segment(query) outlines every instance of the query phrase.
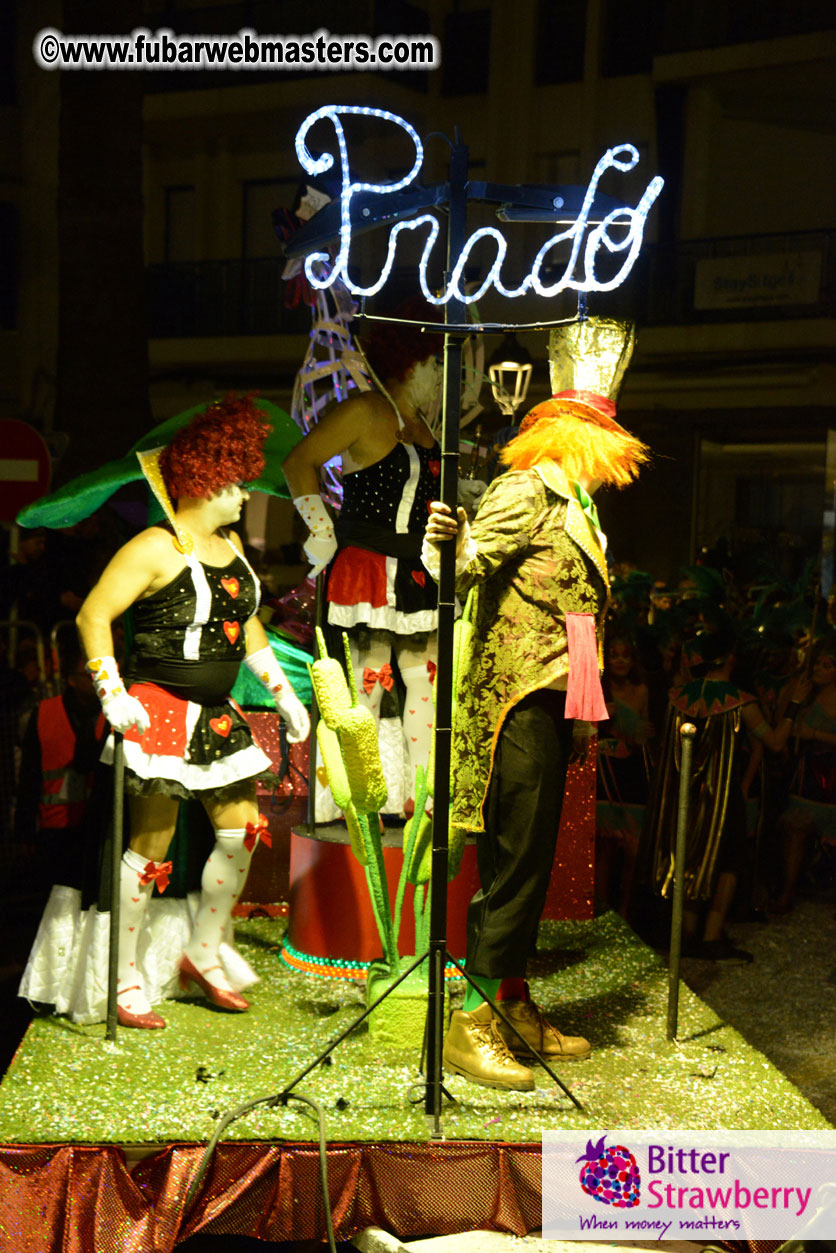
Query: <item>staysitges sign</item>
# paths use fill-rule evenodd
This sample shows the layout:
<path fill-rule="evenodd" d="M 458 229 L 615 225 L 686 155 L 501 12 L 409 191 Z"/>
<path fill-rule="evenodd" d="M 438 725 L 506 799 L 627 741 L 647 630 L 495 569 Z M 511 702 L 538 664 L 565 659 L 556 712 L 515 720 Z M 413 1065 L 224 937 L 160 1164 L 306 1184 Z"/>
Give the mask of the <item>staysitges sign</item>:
<path fill-rule="evenodd" d="M 352 240 L 352 200 L 359 192 L 385 195 L 405 189 L 417 181 L 423 162 L 423 145 L 415 129 L 400 116 L 383 109 L 329 104 L 309 114 L 296 135 L 296 152 L 304 171 L 311 176 L 323 175 L 338 164 L 341 181 L 339 247 L 333 260 L 329 253 L 312 252 L 305 259 L 305 273 L 312 288 L 325 289 L 340 279 L 352 295 L 371 296 L 385 285 L 394 264 L 399 236 L 403 231 L 428 231 L 419 265 L 419 281 L 426 300 L 437 307 L 454 298 L 468 304 L 479 300 L 491 288 L 504 297 L 515 298 L 530 292 L 548 298 L 568 289 L 581 293 L 610 291 L 621 285 L 630 273 L 640 251 L 648 212 L 665 184 L 660 176 L 653 176 L 636 206 L 620 205 L 593 226 L 589 219 L 600 180 L 610 168 L 624 173 L 633 169 L 640 159 L 636 147 L 625 143 L 609 149 L 596 165 L 577 218 L 549 237 L 538 251 L 528 272 L 516 287 L 507 288 L 501 275 L 509 244 L 496 227 L 483 227 L 470 234 L 454 263 L 449 284 L 441 296 L 429 289 L 426 272 L 440 231 L 439 220 L 429 212 L 397 222 L 390 227 L 386 258 L 377 280 L 366 288 L 353 283 L 349 274 Z M 403 130 L 415 148 L 412 166 L 401 178 L 386 185 L 353 180 L 349 150 L 342 118 L 351 114 L 377 119 Z M 485 238 L 495 241 L 496 254 L 477 290 L 465 292 L 462 285 L 466 267 L 476 245 Z M 306 140 L 312 127 L 326 119 L 334 128 L 336 152 L 312 152 Z M 618 272 L 604 279 L 596 273 L 601 254 L 623 255 Z M 557 280 L 547 282 L 546 275 L 552 273 L 555 249 L 568 243 L 570 250 L 569 259 Z M 559 208 L 555 207 L 555 222 L 560 220 Z"/>

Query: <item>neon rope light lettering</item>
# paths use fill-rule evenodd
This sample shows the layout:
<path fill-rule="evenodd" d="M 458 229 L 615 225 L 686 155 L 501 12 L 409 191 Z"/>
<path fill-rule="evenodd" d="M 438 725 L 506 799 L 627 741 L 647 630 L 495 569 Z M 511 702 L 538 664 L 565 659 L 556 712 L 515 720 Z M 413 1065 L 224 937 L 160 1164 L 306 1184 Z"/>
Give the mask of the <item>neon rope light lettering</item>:
<path fill-rule="evenodd" d="M 392 271 L 399 234 L 428 227 L 419 267 L 419 282 L 427 302 L 440 307 L 453 297 L 467 304 L 478 301 L 491 286 L 504 297 L 515 298 L 530 292 L 550 298 L 567 289 L 585 292 L 614 290 L 627 278 L 640 251 L 646 218 L 665 181 L 660 175 L 652 178 L 636 207 L 623 206 L 611 211 L 590 232 L 582 247 L 599 181 L 610 167 L 625 172 L 634 168 L 640 158 L 636 147 L 625 143 L 609 149 L 596 164 L 578 218 L 565 229 L 551 236 L 539 249 L 530 271 L 516 288 L 507 288 L 500 277 L 507 250 L 507 240 L 496 227 L 483 227 L 471 233 L 455 263 L 448 287 L 441 296 L 431 292 L 427 282 L 427 266 L 440 230 L 437 218 L 427 213 L 394 224 L 389 231 L 387 254 L 378 279 L 368 288 L 352 283 L 348 271 L 352 234 L 350 209 L 353 197 L 359 192 L 390 193 L 407 188 L 417 176 L 423 162 L 423 146 L 417 132 L 408 122 L 390 111 L 370 107 L 328 105 L 308 115 L 294 140 L 300 164 L 309 175 L 319 175 L 333 168 L 336 158 L 328 151 L 317 157 L 307 148 L 306 138 L 313 124 L 327 118 L 335 127 L 341 174 L 339 251 L 333 261 L 329 253 L 315 252 L 305 257 L 305 275 L 313 288 L 324 289 L 340 279 L 353 295 L 371 296 L 381 289 Z M 387 184 L 352 181 L 342 115 L 369 116 L 393 123 L 408 135 L 415 148 L 413 165 L 400 180 Z M 496 256 L 478 290 L 468 294 L 461 287 L 466 263 L 479 240 L 489 237 L 496 242 Z M 548 284 L 542 276 L 551 249 L 567 240 L 571 242 L 570 258 L 559 280 Z M 625 253 L 619 272 L 607 280 L 596 277 L 596 258 L 601 249 L 610 254 Z M 583 256 L 582 276 L 575 277 L 581 251 Z M 317 269 L 317 262 L 326 262 L 327 273 Z"/>

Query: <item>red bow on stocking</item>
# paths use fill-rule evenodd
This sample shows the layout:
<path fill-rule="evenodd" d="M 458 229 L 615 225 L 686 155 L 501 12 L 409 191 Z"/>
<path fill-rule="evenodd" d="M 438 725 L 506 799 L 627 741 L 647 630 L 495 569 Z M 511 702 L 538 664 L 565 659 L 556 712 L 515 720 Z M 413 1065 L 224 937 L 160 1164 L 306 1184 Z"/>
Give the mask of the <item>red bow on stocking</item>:
<path fill-rule="evenodd" d="M 264 843 L 266 847 L 272 848 L 272 840 L 267 819 L 264 815 L 259 815 L 257 823 L 246 823 L 246 834 L 244 840 L 244 847 L 251 852 L 259 840 Z"/>
<path fill-rule="evenodd" d="M 173 865 L 171 861 L 159 864 L 152 861 L 148 861 L 143 872 L 139 878 L 140 885 L 145 886 L 155 881 L 158 891 L 162 894 L 166 889 L 169 883 Z"/>
<path fill-rule="evenodd" d="M 391 665 L 385 662 L 378 672 L 366 666 L 363 672 L 363 687 L 366 694 L 370 694 L 378 681 L 386 691 L 391 691 L 394 685 Z"/>
<path fill-rule="evenodd" d="M 437 667 L 436 663 L 428 658 L 426 663 L 430 684 L 434 683 Z"/>

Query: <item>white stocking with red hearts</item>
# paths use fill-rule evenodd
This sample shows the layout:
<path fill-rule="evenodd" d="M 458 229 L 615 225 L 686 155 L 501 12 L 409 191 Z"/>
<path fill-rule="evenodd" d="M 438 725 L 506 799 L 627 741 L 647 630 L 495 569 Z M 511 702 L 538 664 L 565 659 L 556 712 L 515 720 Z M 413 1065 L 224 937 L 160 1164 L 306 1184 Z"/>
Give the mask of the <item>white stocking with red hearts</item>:
<path fill-rule="evenodd" d="M 434 715 L 432 700 L 432 687 L 426 660 L 413 666 L 400 665 L 400 673 L 406 689 L 403 713 L 403 728 L 408 752 L 410 775 L 410 798 L 414 798 L 415 776 L 416 767 L 420 765 L 426 770 L 428 766 L 433 735 Z"/>
<path fill-rule="evenodd" d="M 151 1007 L 141 983 L 136 966 L 137 945 L 142 924 L 155 880 L 147 874 L 149 869 L 156 869 L 156 864 L 129 848 L 123 853 L 120 878 L 118 981 L 118 1004 L 129 1013 L 136 1015 L 148 1014 Z M 148 879 L 145 883 L 139 882 L 143 877 Z"/>
<path fill-rule="evenodd" d="M 246 880 L 252 853 L 245 845 L 246 829 L 216 829 L 216 843 L 204 867 L 201 883 L 201 896 L 193 932 L 185 951 L 192 963 L 215 986 L 223 990 L 232 990 L 219 962 L 218 949 L 224 938 L 234 905 L 238 900 Z"/>

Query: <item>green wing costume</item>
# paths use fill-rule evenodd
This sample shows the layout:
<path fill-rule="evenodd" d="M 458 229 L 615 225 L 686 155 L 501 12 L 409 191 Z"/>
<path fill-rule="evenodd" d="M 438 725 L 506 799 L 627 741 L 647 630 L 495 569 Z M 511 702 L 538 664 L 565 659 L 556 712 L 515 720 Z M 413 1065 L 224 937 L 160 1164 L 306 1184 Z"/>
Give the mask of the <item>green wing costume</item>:
<path fill-rule="evenodd" d="M 311 705 L 312 691 L 309 669 L 312 655 L 297 644 L 269 626 L 264 626 L 272 650 L 296 695 L 305 705 Z M 231 693 L 232 698 L 244 708 L 273 710 L 276 706 L 272 695 L 243 663 Z"/>
<path fill-rule="evenodd" d="M 205 402 L 167 420 L 146 433 L 121 459 L 110 462 L 96 470 L 77 477 L 56 491 L 35 501 L 18 514 L 17 521 L 22 527 L 56 529 L 71 526 L 92 514 L 125 484 L 144 479 L 136 453 L 168 444 L 176 432 L 213 402 Z M 287 413 L 271 402 L 261 398 L 255 398 L 254 403 L 273 428 L 264 445 L 265 467 L 261 477 L 252 484 L 252 489 L 287 499 L 290 495 L 281 467 L 284 458 L 302 437 L 300 429 Z M 149 508 L 149 525 L 163 516 L 152 496 Z"/>
<path fill-rule="evenodd" d="M 136 453 L 167 445 L 179 429 L 214 402 L 207 401 L 163 422 L 145 434 L 124 457 L 72 480 L 56 491 L 34 502 L 19 513 L 17 520 L 22 527 L 43 527 L 54 529 L 71 526 L 94 513 L 124 484 L 145 479 Z M 268 400 L 255 398 L 254 403 L 273 427 L 264 444 L 265 466 L 261 477 L 252 484 L 253 489 L 287 499 L 291 496 L 281 468 L 284 458 L 302 437 L 300 429 L 288 414 Z M 311 690 L 307 667 L 311 657 L 290 640 L 268 628 L 268 638 L 272 649 L 296 693 L 303 702 L 310 703 Z M 241 705 L 250 708 L 273 708 L 273 699 L 243 665 L 231 696 Z M 162 510 L 149 488 L 149 525 L 163 517 Z"/>

